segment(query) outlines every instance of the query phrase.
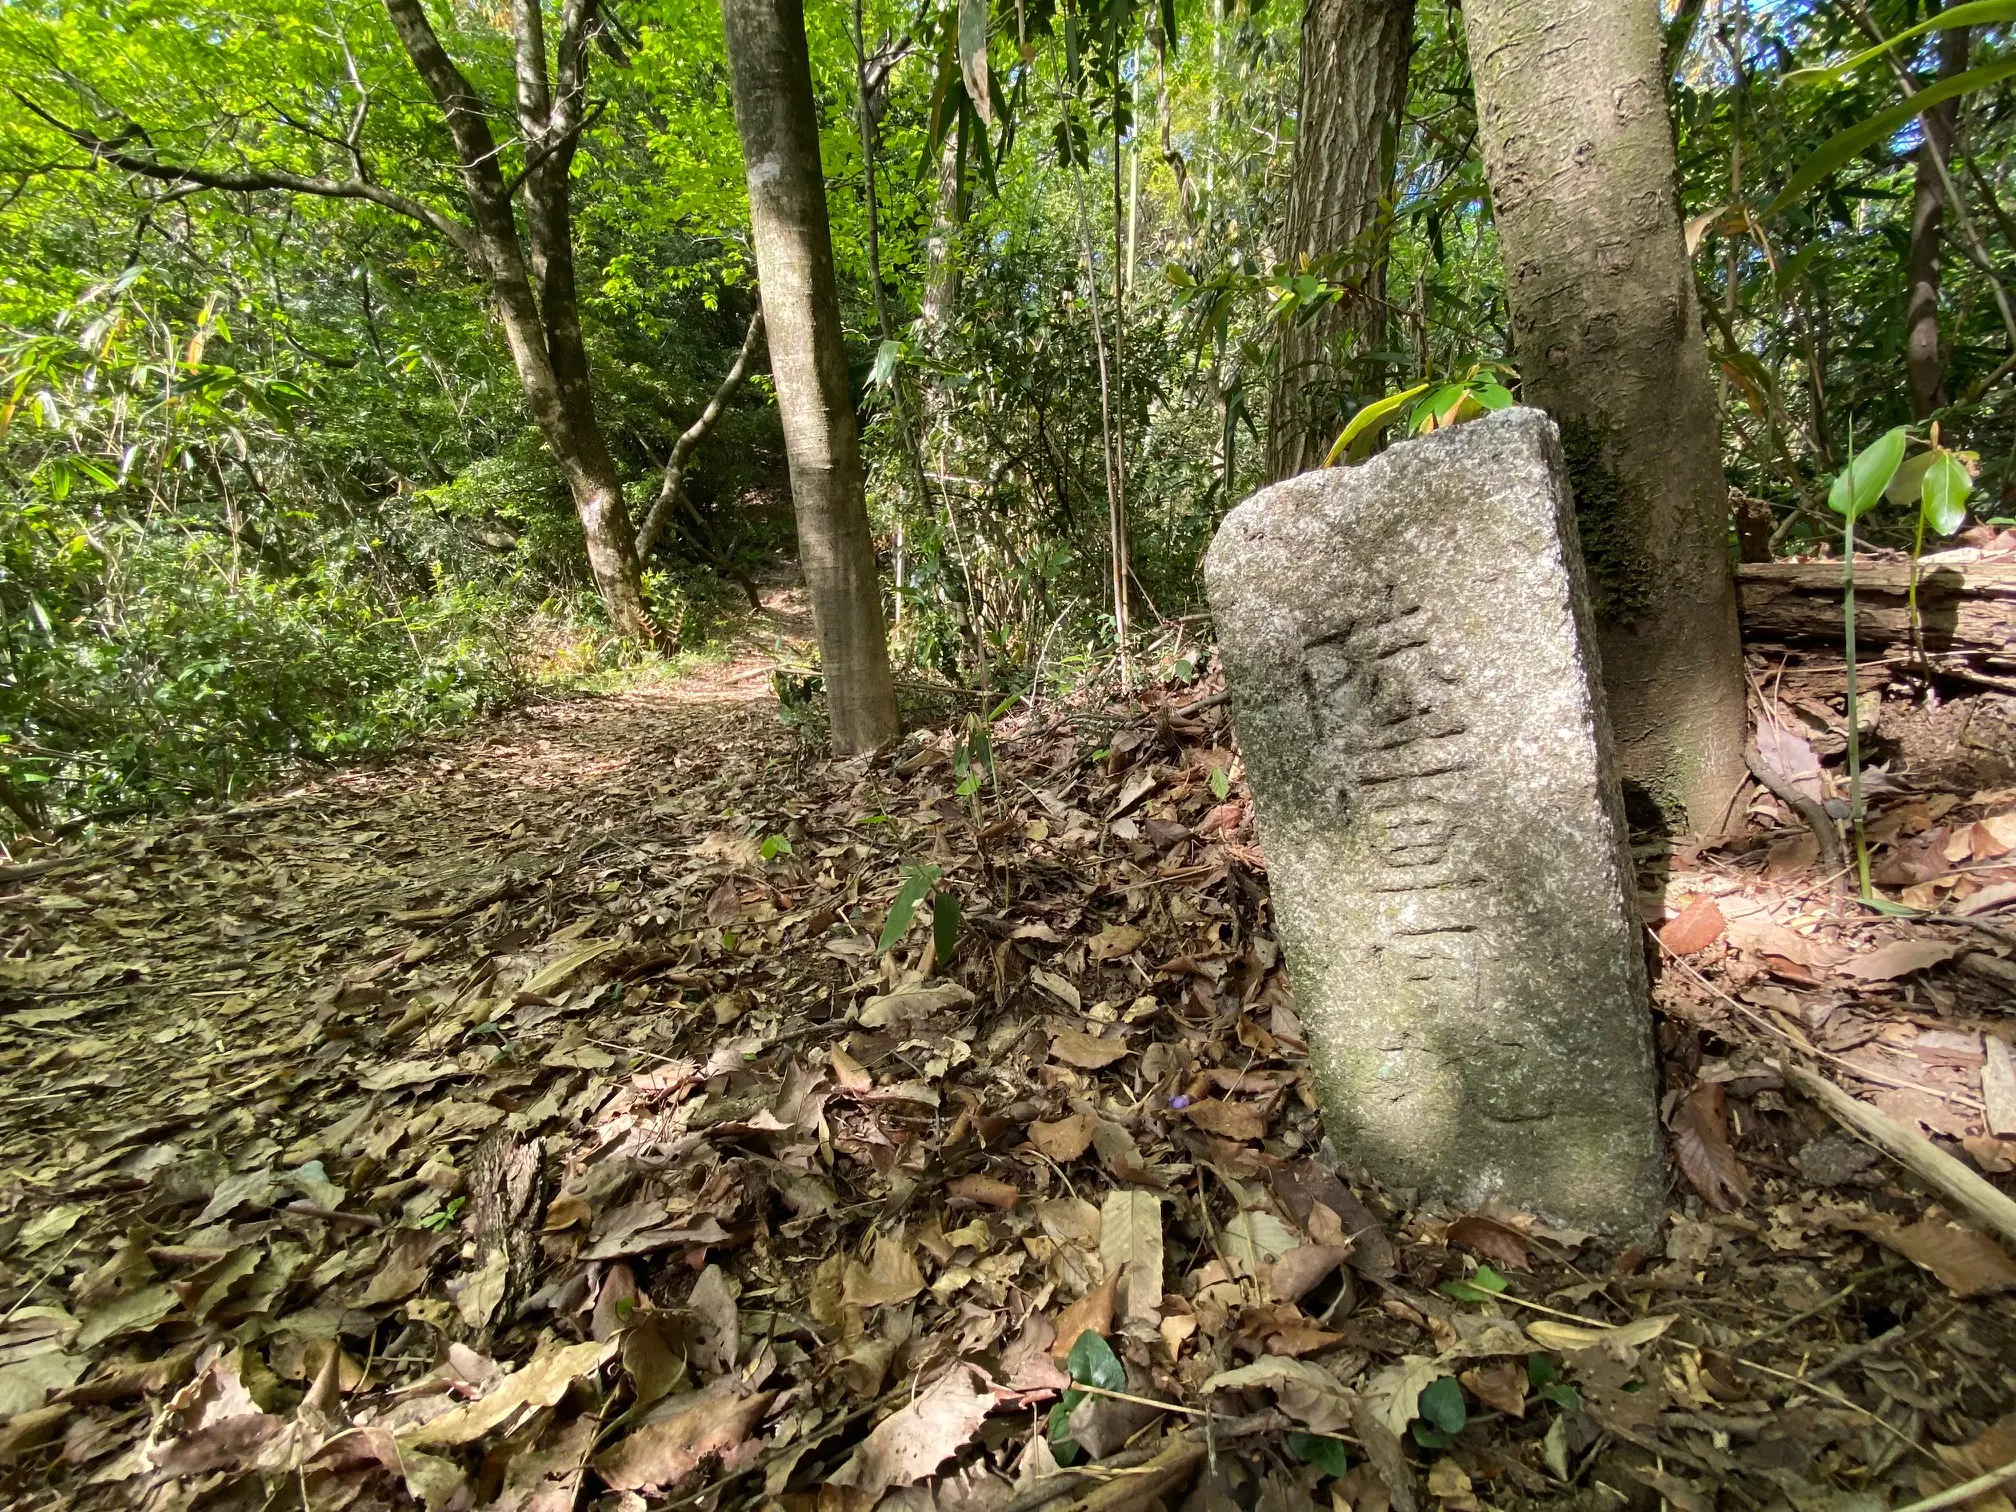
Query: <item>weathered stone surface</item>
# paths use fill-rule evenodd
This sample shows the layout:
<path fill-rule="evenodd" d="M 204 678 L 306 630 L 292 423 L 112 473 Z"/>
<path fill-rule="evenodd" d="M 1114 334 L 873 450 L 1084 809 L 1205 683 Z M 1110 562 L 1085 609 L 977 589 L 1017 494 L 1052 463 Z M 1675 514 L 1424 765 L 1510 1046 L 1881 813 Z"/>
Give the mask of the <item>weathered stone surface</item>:
<path fill-rule="evenodd" d="M 1541 411 L 1518 408 L 1395 447 L 1361 466 L 1309 473 L 1257 493 L 1224 520 L 1204 566 L 1284 945 L 1334 1148 L 1387 1181 L 1472 1206 L 1491 1196 L 1562 1221 L 1633 1231 L 1655 1222 L 1664 1188 L 1644 968 L 1570 502 L 1555 426 Z"/>

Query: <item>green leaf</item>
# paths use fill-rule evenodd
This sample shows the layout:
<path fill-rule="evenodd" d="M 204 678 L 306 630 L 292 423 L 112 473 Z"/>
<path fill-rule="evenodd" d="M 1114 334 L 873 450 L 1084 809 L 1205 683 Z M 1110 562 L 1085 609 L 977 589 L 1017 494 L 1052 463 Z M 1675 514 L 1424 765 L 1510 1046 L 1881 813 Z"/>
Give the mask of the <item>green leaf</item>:
<path fill-rule="evenodd" d="M 1858 520 L 1879 502 L 1903 460 L 1908 428 L 1900 426 L 1894 428 L 1853 458 L 1833 483 L 1828 496 L 1829 507 L 1849 520 Z"/>
<path fill-rule="evenodd" d="M 1050 1442 L 1053 1456 L 1060 1466 L 1069 1466 L 1076 1460 L 1079 1450 L 1069 1431 L 1069 1417 L 1084 1397 L 1083 1392 L 1066 1392 L 1052 1408 L 1046 1424 L 1046 1435 Z"/>
<path fill-rule="evenodd" d="M 1411 1425 L 1412 1435 L 1421 1447 L 1432 1449 L 1447 1449 L 1453 1445 L 1453 1437 L 1430 1426 L 1424 1421 L 1417 1419 Z"/>
<path fill-rule="evenodd" d="M 956 950 L 961 916 L 960 904 L 956 896 L 942 891 L 934 894 L 932 904 L 934 955 L 940 969 L 951 960 Z"/>
<path fill-rule="evenodd" d="M 1287 1446 L 1301 1461 L 1315 1466 L 1332 1477 L 1342 1478 L 1349 1468 L 1345 1445 L 1341 1440 L 1325 1435 L 1297 1432 L 1287 1434 Z"/>
<path fill-rule="evenodd" d="M 1838 80 L 1901 44 L 1933 30 L 2001 23 L 2016 20 L 2016 0 L 1972 0 L 1968 3 L 1946 8 L 1928 19 L 1896 33 L 1875 46 L 1832 65 L 1794 70 L 1785 74 L 1782 82 L 1788 85 L 1807 85 Z"/>
<path fill-rule="evenodd" d="M 1079 1334 L 1067 1356 L 1066 1369 L 1072 1380 L 1082 1385 L 1092 1385 L 1108 1391 L 1125 1391 L 1127 1384 L 1127 1374 L 1124 1366 L 1105 1339 L 1095 1331 L 1087 1329 Z"/>
<path fill-rule="evenodd" d="M 878 943 L 878 951 L 885 952 L 892 948 L 908 931 L 914 918 L 916 908 L 938 879 L 941 869 L 931 866 L 908 868 L 893 900 Z"/>
<path fill-rule="evenodd" d="M 1948 536 L 1959 530 L 1965 519 L 1967 500 L 1972 491 L 1972 480 L 1965 465 L 1957 455 L 1948 449 L 1940 448 L 1924 477 L 1921 504 L 1925 523 L 1939 536 Z"/>
<path fill-rule="evenodd" d="M 793 855 L 793 848 L 787 836 L 773 834 L 765 838 L 760 848 L 761 858 L 767 862 L 773 860 L 779 855 Z"/>
<path fill-rule="evenodd" d="M 1215 798 L 1221 802 L 1225 801 L 1230 792 L 1230 778 L 1226 768 L 1214 766 L 1210 769 L 1209 786 Z"/>
<path fill-rule="evenodd" d="M 901 364 L 904 353 L 902 343 L 894 338 L 881 341 L 869 378 L 870 385 L 874 387 L 886 387 L 893 379 Z"/>
<path fill-rule="evenodd" d="M 1909 99 L 1834 135 L 1805 160 L 1776 196 L 1758 215 L 1766 219 L 1783 211 L 1838 168 L 1873 145 L 1888 139 L 1915 117 L 1923 114 L 1936 104 L 1964 93 L 1989 87 L 2016 75 L 2016 59 L 2004 59 L 1937 81 L 1919 90 Z"/>
<path fill-rule="evenodd" d="M 1904 507 L 1920 501 L 1924 477 L 1936 455 L 1937 451 L 1927 451 L 1908 458 L 1902 463 L 1884 493 L 1885 500 L 1893 505 Z"/>
<path fill-rule="evenodd" d="M 1495 382 L 1484 382 L 1473 388 L 1471 392 L 1481 406 L 1490 411 L 1496 411 L 1511 407 L 1516 403 L 1514 396 L 1501 385 Z"/>
<path fill-rule="evenodd" d="M 1324 466 L 1331 466 L 1363 440 L 1368 448 L 1371 440 L 1381 428 L 1392 421 L 1407 404 L 1425 391 L 1430 385 L 1424 383 L 1363 406 L 1354 414 L 1325 458 Z M 1352 459 L 1359 460 L 1363 453 L 1356 453 Z"/>
<path fill-rule="evenodd" d="M 1461 1432 L 1467 1421 L 1467 1408 L 1460 1384 L 1453 1376 L 1443 1376 L 1429 1384 L 1421 1393 L 1418 1404 L 1419 1416 L 1444 1433 L 1452 1436 Z"/>

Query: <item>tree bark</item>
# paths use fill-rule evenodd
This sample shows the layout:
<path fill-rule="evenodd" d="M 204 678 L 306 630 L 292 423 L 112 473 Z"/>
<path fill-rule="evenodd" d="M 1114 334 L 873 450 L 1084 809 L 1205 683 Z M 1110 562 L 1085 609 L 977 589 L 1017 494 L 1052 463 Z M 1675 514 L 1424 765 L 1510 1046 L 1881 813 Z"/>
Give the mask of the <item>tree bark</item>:
<path fill-rule="evenodd" d="M 1928 654 L 1982 657 L 1992 670 L 2016 669 L 2016 561 L 1932 562 L 1920 563 L 1916 596 L 1922 642 Z M 1784 646 L 1815 645 L 1839 652 L 1844 630 L 1841 562 L 1779 562 L 1747 564 L 1738 569 L 1744 635 L 1748 643 Z M 1910 563 L 1858 557 L 1855 568 L 1857 643 L 1870 650 L 1912 645 L 1909 601 Z"/>
<path fill-rule="evenodd" d="M 1617 759 L 1636 818 L 1713 831 L 1745 771 L 1742 754 L 1747 724 L 1718 419 L 1680 217 L 1675 147 L 1667 110 L 1661 27 L 1652 0 L 1472 0 L 1465 10 L 1482 150 L 1504 264 L 1524 396 L 1558 420 L 1573 483 Z"/>
<path fill-rule="evenodd" d="M 1268 459 L 1269 476 L 1277 481 L 1319 465 L 1352 411 L 1379 387 L 1379 367 L 1362 368 L 1363 356 L 1385 346 L 1385 235 L 1378 227 L 1381 200 L 1391 192 L 1397 124 L 1405 103 L 1415 0 L 1306 0 L 1302 20 L 1298 121 L 1288 200 L 1285 251 L 1293 272 L 1307 259 L 1345 258 L 1333 281 L 1349 278 L 1356 293 L 1283 331 L 1279 367 L 1270 400 Z"/>
<path fill-rule="evenodd" d="M 1939 162 L 1950 159 L 1960 103 L 1957 98 L 1944 101 L 1920 117 L 1923 138 L 1914 169 L 1912 219 L 1907 258 L 1907 313 L 1906 364 L 1914 419 L 1926 418 L 1945 404 L 1944 362 L 1939 339 L 1940 255 L 1944 201 Z M 1955 28 L 1938 32 L 1938 77 L 1944 79 L 1966 70 L 1969 29 Z"/>
<path fill-rule="evenodd" d="M 844 345 L 801 0 L 721 0 L 737 121 L 744 155 L 758 272 L 763 290 L 771 367 L 785 434 L 800 552 L 819 638 L 834 750 L 845 755 L 874 749 L 900 733 L 875 558 L 866 511 L 864 469 Z"/>
<path fill-rule="evenodd" d="M 965 218 L 959 157 L 963 123 L 947 132 L 940 152 L 932 225 L 926 241 L 927 271 L 920 309 L 927 337 L 935 346 L 956 315 L 961 288 L 961 265 L 953 243 Z"/>

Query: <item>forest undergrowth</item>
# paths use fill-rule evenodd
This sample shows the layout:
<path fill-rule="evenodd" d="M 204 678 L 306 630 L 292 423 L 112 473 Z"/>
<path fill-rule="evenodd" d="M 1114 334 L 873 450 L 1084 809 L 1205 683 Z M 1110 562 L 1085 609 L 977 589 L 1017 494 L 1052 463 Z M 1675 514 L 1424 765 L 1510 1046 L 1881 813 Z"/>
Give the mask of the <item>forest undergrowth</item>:
<path fill-rule="evenodd" d="M 2016 1263 L 1785 1083 L 1788 1059 L 1862 1092 L 2009 1188 L 2016 1141 L 1994 1132 L 1995 1066 L 2007 1078 L 2013 940 L 1994 912 L 2016 894 L 2016 786 L 1969 786 L 1966 766 L 1895 764 L 1873 820 L 1879 882 L 1920 889 L 1946 921 L 1899 920 L 1837 902 L 1793 813 L 1760 792 L 1715 847 L 1638 846 L 1675 1178 L 1661 1231 L 1628 1245 L 1505 1211 L 1424 1207 L 1322 1149 L 1302 1034 L 1272 934 L 1265 866 L 1216 677 L 1007 713 L 990 730 L 959 718 L 880 758 L 822 759 L 779 717 L 769 678 L 808 631 L 787 602 L 733 660 L 603 696 L 535 704 L 374 770 L 336 771 L 225 810 L 147 822 L 10 881 L 0 1028 L 7 1205 L 0 1227 L 0 1484 L 15 1507 L 660 1508 L 995 1512 L 1531 1506 L 1899 1506 L 2016 1460 L 2016 1417 L 2004 1416 Z M 1793 699 L 1825 710 L 1828 689 L 1757 661 L 1778 760 L 1806 744 L 1821 791 L 1839 779 L 1826 744 L 1792 733 Z"/>

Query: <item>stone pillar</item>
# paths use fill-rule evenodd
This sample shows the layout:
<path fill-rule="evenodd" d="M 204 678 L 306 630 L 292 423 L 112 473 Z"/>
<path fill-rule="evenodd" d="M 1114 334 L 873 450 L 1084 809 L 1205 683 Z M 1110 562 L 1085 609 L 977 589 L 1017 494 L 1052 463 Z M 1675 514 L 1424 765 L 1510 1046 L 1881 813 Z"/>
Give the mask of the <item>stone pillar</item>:
<path fill-rule="evenodd" d="M 1296 1001 L 1307 1032 L 1328 1134 L 1341 1160 L 1364 1164 L 1387 1183 L 1472 1208 L 1491 1196 L 1555 1220 L 1615 1231 L 1649 1230 L 1660 1214 L 1665 1176 L 1658 1129 L 1647 982 L 1570 495 L 1555 426 L 1541 411 L 1522 407 L 1401 444 L 1360 466 L 1313 471 L 1260 491 L 1225 518 L 1204 567 Z"/>

